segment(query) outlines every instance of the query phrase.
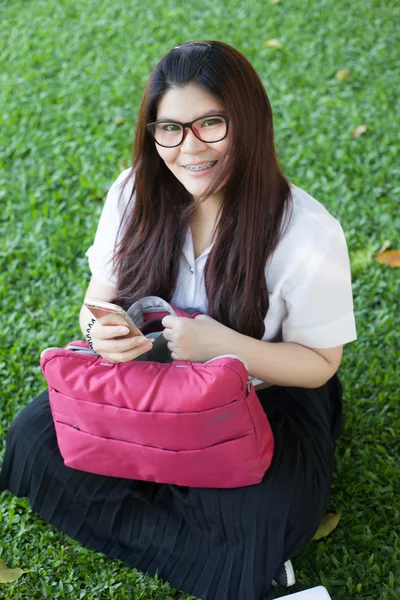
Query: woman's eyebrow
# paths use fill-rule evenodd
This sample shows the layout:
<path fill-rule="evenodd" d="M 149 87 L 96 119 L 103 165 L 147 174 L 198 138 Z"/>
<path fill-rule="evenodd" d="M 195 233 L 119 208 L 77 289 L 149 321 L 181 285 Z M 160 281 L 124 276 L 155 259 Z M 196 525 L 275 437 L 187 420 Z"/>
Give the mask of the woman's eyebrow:
<path fill-rule="evenodd" d="M 208 116 L 219 115 L 224 114 L 225 111 L 223 110 L 210 109 L 210 110 L 192 120 L 196 120 L 201 119 Z M 180 121 L 174 118 L 164 117 L 160 117 L 156 119 L 158 120 L 156 121 L 164 121 L 176 123 L 180 124 L 184 121 Z"/>

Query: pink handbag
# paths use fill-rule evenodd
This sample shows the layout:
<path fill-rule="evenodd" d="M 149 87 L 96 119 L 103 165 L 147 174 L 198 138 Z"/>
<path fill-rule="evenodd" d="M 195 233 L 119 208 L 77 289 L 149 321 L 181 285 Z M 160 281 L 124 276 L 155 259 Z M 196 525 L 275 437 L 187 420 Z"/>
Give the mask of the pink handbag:
<path fill-rule="evenodd" d="M 75 341 L 62 348 L 47 348 L 41 354 L 41 367 L 48 384 L 50 402 L 59 448 L 67 467 L 103 475 L 195 487 L 218 488 L 232 488 L 256 484 L 261 481 L 272 460 L 274 444 L 271 428 L 252 384 L 248 380 L 248 372 L 243 360 L 237 355 L 218 356 L 204 363 L 172 360 L 162 333 L 161 319 L 168 314 L 193 318 L 198 312 L 192 314 L 172 306 L 160 298 L 151 296 L 134 303 L 127 312 L 146 336 L 154 338 L 153 349 L 133 361 L 115 364 L 107 361 L 90 349 L 86 342 Z"/>

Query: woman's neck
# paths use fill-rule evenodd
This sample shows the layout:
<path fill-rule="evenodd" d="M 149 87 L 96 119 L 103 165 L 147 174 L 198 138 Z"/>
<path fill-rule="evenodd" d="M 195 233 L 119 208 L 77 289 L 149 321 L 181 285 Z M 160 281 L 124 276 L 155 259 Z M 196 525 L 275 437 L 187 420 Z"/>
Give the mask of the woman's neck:
<path fill-rule="evenodd" d="M 197 208 L 196 212 L 192 215 L 190 224 L 192 235 L 195 258 L 201 255 L 211 243 L 216 228 L 218 211 L 220 207 L 221 200 L 214 198 L 216 197 L 211 197 L 206 200 Z"/>
<path fill-rule="evenodd" d="M 199 226 L 203 225 L 209 227 L 214 227 L 216 223 L 217 219 L 218 212 L 222 203 L 222 199 L 221 195 L 217 193 L 212 196 L 208 198 L 197 207 L 196 211 L 192 214 L 191 224 Z"/>

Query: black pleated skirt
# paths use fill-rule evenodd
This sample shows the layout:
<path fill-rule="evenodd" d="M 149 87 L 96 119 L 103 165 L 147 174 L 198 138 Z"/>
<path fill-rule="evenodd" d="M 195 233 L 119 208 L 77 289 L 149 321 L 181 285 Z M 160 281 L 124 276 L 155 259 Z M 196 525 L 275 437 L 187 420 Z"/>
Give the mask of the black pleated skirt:
<path fill-rule="evenodd" d="M 342 428 L 341 385 L 336 375 L 321 388 L 309 389 L 273 386 L 258 392 L 258 396 L 268 416 L 275 435 L 275 454 L 270 468 L 260 484 L 237 489 L 201 489 L 106 477 L 82 472 L 66 467 L 59 452 L 46 390 L 20 413 L 10 427 L 0 477 L 0 491 L 9 489 L 15 496 L 28 497 L 32 508 L 45 520 L 85 546 L 121 560 L 150 575 L 157 574 L 174 587 L 204 600 L 260 600 L 268 590 L 276 572 L 283 562 L 299 553 L 311 539 L 317 529 L 329 496 L 333 466 L 333 444 Z"/>

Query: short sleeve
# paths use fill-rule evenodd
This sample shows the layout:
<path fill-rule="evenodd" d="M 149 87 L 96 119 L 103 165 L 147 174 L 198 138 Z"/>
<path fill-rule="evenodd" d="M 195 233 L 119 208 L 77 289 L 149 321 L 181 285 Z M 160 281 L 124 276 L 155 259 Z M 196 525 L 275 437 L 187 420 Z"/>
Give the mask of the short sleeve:
<path fill-rule="evenodd" d="M 121 173 L 110 189 L 105 201 L 97 228 L 93 244 L 88 249 L 85 254 L 88 258 L 90 271 L 95 278 L 100 282 L 108 286 L 116 287 L 117 283 L 117 276 L 114 271 L 113 258 L 115 245 L 119 241 L 118 232 L 132 190 L 133 182 L 129 181 L 126 186 L 122 186 L 128 175 L 130 170 L 129 169 Z"/>
<path fill-rule="evenodd" d="M 289 288 L 285 290 L 286 315 L 282 324 L 282 341 L 298 343 L 309 347 L 322 348 L 332 348 L 355 340 L 357 336 L 353 307 L 350 264 L 344 233 L 339 223 L 335 221 L 336 225 L 326 238 L 323 245 L 309 251 L 307 258 L 303 257 L 302 263 L 298 266 L 295 281 L 291 283 Z"/>

